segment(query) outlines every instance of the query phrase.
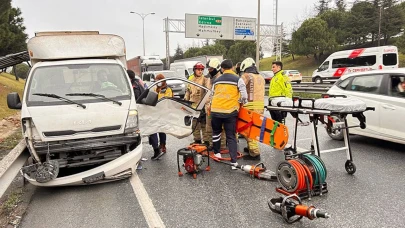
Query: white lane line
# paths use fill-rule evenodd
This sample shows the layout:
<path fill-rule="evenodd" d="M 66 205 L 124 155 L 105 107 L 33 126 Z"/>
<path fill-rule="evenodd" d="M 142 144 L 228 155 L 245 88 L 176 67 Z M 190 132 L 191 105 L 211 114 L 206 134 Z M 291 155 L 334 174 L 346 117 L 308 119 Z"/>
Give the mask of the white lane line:
<path fill-rule="evenodd" d="M 145 218 L 146 222 L 147 222 L 149 227 L 154 228 L 164 228 L 165 226 L 154 206 L 144 186 L 136 172 L 135 172 L 130 179 L 130 182 L 134 192 L 137 198 Z"/>

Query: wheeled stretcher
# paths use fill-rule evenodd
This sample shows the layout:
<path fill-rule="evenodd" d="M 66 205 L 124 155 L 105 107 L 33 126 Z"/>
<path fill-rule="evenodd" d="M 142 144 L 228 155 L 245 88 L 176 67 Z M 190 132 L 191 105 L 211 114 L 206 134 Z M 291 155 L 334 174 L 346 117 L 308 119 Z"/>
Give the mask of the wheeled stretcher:
<path fill-rule="evenodd" d="M 348 98 L 345 96 L 323 94 L 321 99 L 305 99 L 297 97 L 290 98 L 282 97 L 269 98 L 269 105 L 264 107 L 269 111 L 280 111 L 284 113 L 290 113 L 295 118 L 294 127 L 294 140 L 292 146 L 293 154 L 286 154 L 286 158 L 290 156 L 295 156 L 301 154 L 311 153 L 320 157 L 321 152 L 319 146 L 318 133 L 318 123 L 326 124 L 328 129 L 334 129 L 343 130 L 344 140 L 345 146 L 341 148 L 337 148 L 323 151 L 322 152 L 330 152 L 334 151 L 345 150 L 347 155 L 347 160 L 345 164 L 346 171 L 350 174 L 354 174 L 356 171 L 356 167 L 353 162 L 352 151 L 351 151 L 349 135 L 349 128 L 358 127 L 365 129 L 366 127 L 366 117 L 362 114 L 366 111 L 375 109 L 367 106 L 364 102 L 355 98 Z M 298 124 L 300 120 L 299 115 L 309 115 L 310 124 L 312 127 L 312 139 L 311 150 L 297 153 L 297 136 Z M 347 115 L 351 115 L 359 120 L 360 124 L 357 126 L 348 126 Z M 334 121 L 333 116 L 337 116 L 343 121 L 338 123 Z"/>

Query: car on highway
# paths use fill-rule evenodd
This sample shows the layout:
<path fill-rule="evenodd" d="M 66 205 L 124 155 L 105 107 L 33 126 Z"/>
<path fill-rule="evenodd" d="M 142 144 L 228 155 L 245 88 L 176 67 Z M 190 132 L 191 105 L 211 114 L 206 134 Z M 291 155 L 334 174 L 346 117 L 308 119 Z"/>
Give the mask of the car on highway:
<path fill-rule="evenodd" d="M 391 69 L 358 73 L 343 76 L 328 90 L 327 94 L 340 95 L 344 95 L 357 98 L 365 102 L 368 107 L 374 107 L 376 111 L 370 111 L 363 113 L 366 117 L 366 129 L 354 128 L 350 128 L 350 133 L 360 135 L 376 138 L 398 143 L 405 144 L 405 120 L 404 116 L 405 110 L 405 68 L 399 68 L 397 69 Z M 343 132 L 339 130 L 326 129 L 331 138 L 339 140 L 343 139 Z M 358 121 L 354 118 L 348 115 L 349 126 L 358 125 Z M 338 122 L 341 121 L 337 116 L 332 117 Z"/>
<path fill-rule="evenodd" d="M 297 70 L 284 70 L 285 74 L 287 75 L 291 82 L 301 83 L 302 79 L 302 74 Z"/>
<path fill-rule="evenodd" d="M 271 71 L 260 71 L 259 73 L 265 80 L 265 81 L 267 84 L 270 83 L 271 80 L 274 75 L 275 74 Z"/>
<path fill-rule="evenodd" d="M 173 71 L 166 70 L 164 71 L 155 71 L 143 72 L 142 75 L 142 79 L 148 86 L 155 82 L 155 78 L 158 74 L 162 74 L 167 78 L 175 78 L 180 77 Z M 173 95 L 182 98 L 185 96 L 185 84 L 183 81 L 179 80 L 168 80 L 167 83 L 168 87 L 172 88 L 173 94 Z"/>

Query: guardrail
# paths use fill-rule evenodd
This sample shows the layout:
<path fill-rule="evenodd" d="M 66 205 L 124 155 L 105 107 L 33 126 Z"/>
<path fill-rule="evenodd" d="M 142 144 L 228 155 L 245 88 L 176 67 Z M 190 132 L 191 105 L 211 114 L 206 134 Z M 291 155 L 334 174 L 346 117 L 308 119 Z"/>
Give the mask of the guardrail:
<path fill-rule="evenodd" d="M 27 160 L 29 156 L 29 153 L 26 146 L 25 140 L 21 140 L 19 144 L 10 151 L 9 154 L 0 161 L 0 198 L 1 198 L 20 170 Z"/>

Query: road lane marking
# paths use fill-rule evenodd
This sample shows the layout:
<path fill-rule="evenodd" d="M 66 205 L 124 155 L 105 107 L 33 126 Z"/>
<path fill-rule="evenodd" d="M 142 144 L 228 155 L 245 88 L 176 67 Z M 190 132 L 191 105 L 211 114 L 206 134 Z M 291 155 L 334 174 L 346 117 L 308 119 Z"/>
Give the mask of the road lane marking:
<path fill-rule="evenodd" d="M 154 206 L 144 186 L 136 172 L 131 176 L 130 181 L 131 185 L 139 203 L 145 218 L 146 222 L 147 222 L 149 227 L 154 228 L 164 228 L 165 226 Z"/>

